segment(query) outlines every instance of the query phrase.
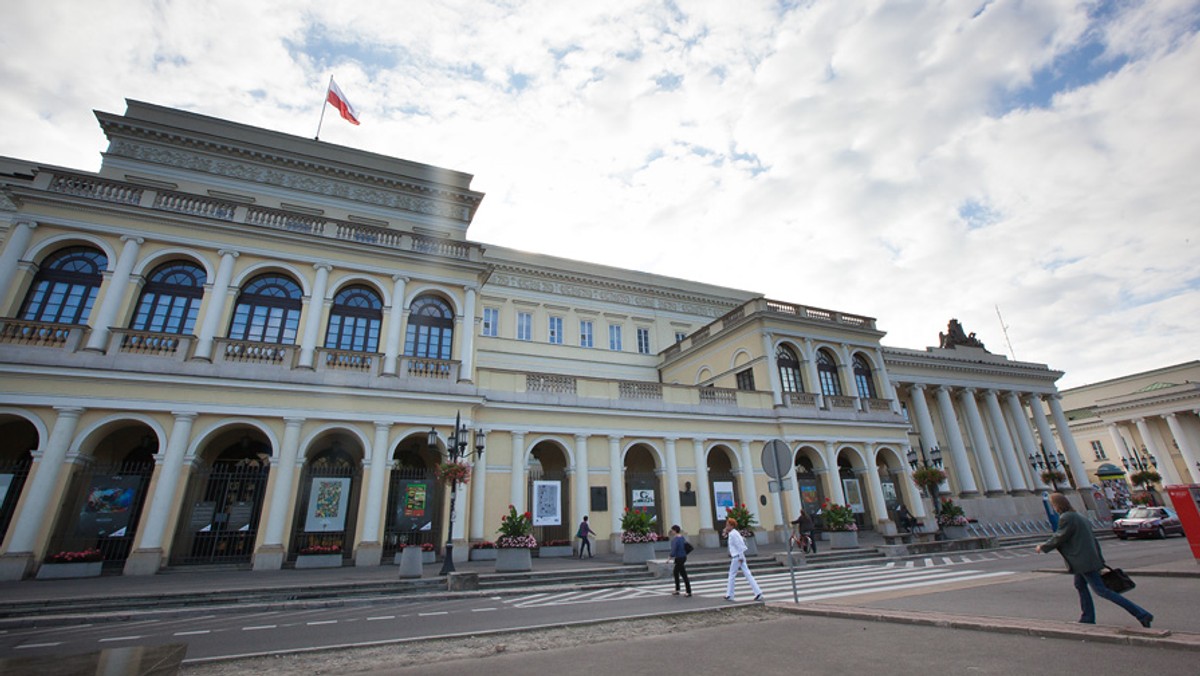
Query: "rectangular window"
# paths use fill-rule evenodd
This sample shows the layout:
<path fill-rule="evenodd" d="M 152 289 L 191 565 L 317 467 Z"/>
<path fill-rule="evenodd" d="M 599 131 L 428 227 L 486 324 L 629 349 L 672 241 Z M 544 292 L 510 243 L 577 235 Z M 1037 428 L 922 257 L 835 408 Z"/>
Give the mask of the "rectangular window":
<path fill-rule="evenodd" d="M 647 328 L 636 328 L 637 349 L 639 354 L 650 354 L 650 330 Z"/>
<path fill-rule="evenodd" d="M 686 338 L 686 334 L 683 332 L 678 332 L 678 330 L 675 334 L 675 342 L 677 343 L 682 342 Z"/>
<path fill-rule="evenodd" d="M 622 350 L 622 329 L 621 325 L 609 324 L 609 350 L 620 351 Z"/>
<path fill-rule="evenodd" d="M 532 317 L 531 313 L 525 312 L 519 312 L 517 316 L 517 328 L 516 339 L 527 341 L 532 340 Z"/>
<path fill-rule="evenodd" d="M 755 390 L 753 374 L 752 369 L 747 369 L 737 373 L 736 376 L 737 389 L 747 391 L 751 391 Z"/>
<path fill-rule="evenodd" d="M 593 328 L 593 322 L 589 320 L 580 320 L 580 347 L 590 348 L 594 347 Z"/>
<path fill-rule="evenodd" d="M 553 316 L 549 318 L 548 327 L 548 342 L 552 344 L 563 344 L 563 321 L 561 317 L 555 317 Z"/>
<path fill-rule="evenodd" d="M 1102 460 L 1106 459 L 1106 455 L 1102 445 L 1101 441 L 1092 441 L 1091 446 L 1097 460 Z"/>
<path fill-rule="evenodd" d="M 492 308 L 488 307 L 483 309 L 483 314 L 481 334 L 484 336 L 489 336 L 494 337 L 498 335 L 498 320 L 499 312 L 497 308 Z"/>

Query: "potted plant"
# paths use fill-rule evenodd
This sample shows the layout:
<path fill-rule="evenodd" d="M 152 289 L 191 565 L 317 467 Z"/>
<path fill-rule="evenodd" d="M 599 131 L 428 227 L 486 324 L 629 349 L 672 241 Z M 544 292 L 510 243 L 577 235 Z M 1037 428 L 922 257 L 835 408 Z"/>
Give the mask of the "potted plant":
<path fill-rule="evenodd" d="M 570 540 L 560 539 L 555 540 L 548 540 L 540 544 L 538 551 L 538 558 L 569 557 L 573 555 L 572 544 Z"/>
<path fill-rule="evenodd" d="M 36 575 L 37 579 L 56 579 L 90 577 L 98 576 L 102 573 L 103 555 L 98 549 L 92 548 L 78 551 L 61 551 L 47 557 L 46 562 L 40 566 Z"/>
<path fill-rule="evenodd" d="M 654 544 L 660 537 L 652 530 L 653 518 L 645 508 L 633 509 L 626 508 L 621 518 L 621 540 L 623 547 L 623 563 L 630 564 L 641 564 L 654 559 Z"/>
<path fill-rule="evenodd" d="M 447 485 L 456 484 L 468 484 L 471 474 L 471 466 L 464 461 L 442 463 L 434 470 L 438 480 Z"/>
<path fill-rule="evenodd" d="M 329 544 L 311 544 L 301 548 L 296 559 L 295 568 L 299 569 L 314 568 L 340 567 L 343 565 L 342 548 L 341 544 L 331 543 Z"/>
<path fill-rule="evenodd" d="M 821 515 L 824 527 L 830 534 L 831 549 L 850 549 L 858 547 L 857 534 L 858 528 L 853 511 L 850 505 L 837 504 L 826 498 L 821 507 Z"/>
<path fill-rule="evenodd" d="M 1066 475 L 1061 470 L 1053 469 L 1045 470 L 1040 473 L 1040 477 L 1043 483 L 1053 486 L 1060 484 L 1066 483 L 1067 479 Z"/>
<path fill-rule="evenodd" d="M 753 528 L 756 524 L 756 519 L 743 502 L 743 504 L 726 507 L 726 518 L 733 518 L 736 522 L 736 528 L 743 537 L 747 546 L 747 555 L 752 556 L 759 554 L 754 530 Z"/>
<path fill-rule="evenodd" d="M 946 539 L 961 539 L 966 537 L 966 527 L 969 522 L 962 508 L 949 499 L 943 499 L 940 505 L 937 521 Z"/>
<path fill-rule="evenodd" d="M 518 513 L 513 505 L 509 505 L 509 513 L 502 517 L 496 545 L 497 550 L 496 567 L 497 572 L 517 572 L 528 571 L 532 569 L 531 551 L 538 546 L 536 539 L 532 534 L 532 516 L 530 512 Z"/>
<path fill-rule="evenodd" d="M 1150 469 L 1135 472 L 1129 476 L 1129 481 L 1135 486 L 1139 487 L 1144 491 L 1143 495 L 1146 502 L 1138 504 L 1155 505 L 1160 504 L 1155 497 L 1154 490 L 1154 484 L 1161 482 L 1161 476 L 1157 471 Z"/>
<path fill-rule="evenodd" d="M 470 550 L 470 560 L 477 561 L 492 561 L 496 560 L 496 547 L 495 542 L 484 540 L 472 543 Z"/>

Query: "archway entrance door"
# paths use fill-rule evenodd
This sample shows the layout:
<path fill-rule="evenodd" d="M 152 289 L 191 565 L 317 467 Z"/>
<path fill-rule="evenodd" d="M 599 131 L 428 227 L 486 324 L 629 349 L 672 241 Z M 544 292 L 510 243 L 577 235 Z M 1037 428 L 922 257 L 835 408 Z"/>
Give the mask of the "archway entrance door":
<path fill-rule="evenodd" d="M 707 515 L 706 519 L 710 526 L 719 533 L 723 533 L 727 510 L 738 504 L 742 504 L 741 493 L 738 480 L 733 473 L 733 467 L 731 459 L 731 451 L 724 446 L 713 447 L 707 455 L 708 473 L 714 513 Z"/>
<path fill-rule="evenodd" d="M 344 560 L 351 558 L 361 483 L 361 461 L 342 449 L 340 441 L 334 441 L 332 446 L 318 453 L 306 464 L 302 473 L 289 555 L 291 562 L 300 554 L 325 554 L 340 553 Z"/>
<path fill-rule="evenodd" d="M 816 515 L 825 499 L 825 491 L 819 476 L 815 473 L 813 462 L 810 458 L 802 456 L 796 461 L 795 476 L 800 496 L 802 509 L 812 516 Z"/>
<path fill-rule="evenodd" d="M 527 502 L 533 517 L 534 528 L 533 533 L 540 546 L 571 546 L 573 531 L 571 521 L 571 483 L 566 471 L 567 459 L 563 450 L 554 443 L 542 442 L 532 449 L 528 472 Z"/>
<path fill-rule="evenodd" d="M 423 448 L 425 441 L 414 438 L 403 442 L 397 451 L 395 463 L 390 476 L 386 522 L 383 541 L 383 554 L 385 562 L 391 560 L 400 550 L 402 545 L 429 545 L 435 551 L 441 551 L 442 513 L 442 495 L 441 484 L 436 481 L 434 469 L 438 460 L 434 454 Z"/>
<path fill-rule="evenodd" d="M 671 524 L 663 524 L 663 517 L 665 513 L 663 494 L 660 488 L 654 455 L 648 449 L 639 445 L 629 449 L 625 457 L 625 477 L 626 505 L 633 510 L 644 510 L 652 516 L 652 530 L 662 537 L 666 534 Z"/>
<path fill-rule="evenodd" d="M 0 423 L 0 464 L 0 542 L 3 542 L 21 496 L 32 462 L 32 451 L 38 447 L 38 435 L 35 427 L 27 421 L 19 419 L 11 419 Z"/>

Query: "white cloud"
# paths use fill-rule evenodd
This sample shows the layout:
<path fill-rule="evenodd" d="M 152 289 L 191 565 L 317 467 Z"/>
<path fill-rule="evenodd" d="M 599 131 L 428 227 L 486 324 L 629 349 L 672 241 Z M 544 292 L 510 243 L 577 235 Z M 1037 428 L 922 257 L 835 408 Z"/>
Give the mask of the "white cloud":
<path fill-rule="evenodd" d="M 1196 358 L 1193 346 L 1200 322 L 1195 226 L 1200 104 L 1194 85 L 1200 62 L 1197 1 L 1174 0 L 1149 3 L 995 2 L 844 3 L 708 2 L 673 5 L 635 0 L 585 5 L 555 2 L 73 2 L 46 0 L 8 7 L 1 65 L 0 153 L 94 170 L 104 144 L 90 110 L 122 111 L 127 96 L 305 136 L 314 132 L 324 85 L 331 72 L 364 117 L 360 128 L 326 118 L 323 140 L 470 172 L 486 198 L 469 235 L 486 242 L 755 290 L 778 299 L 876 316 L 891 346 L 926 347 L 954 316 L 997 352 L 1006 351 L 995 306 L 1003 311 L 1017 356 L 1065 370 L 1064 387 Z M 1075 89 L 1036 101 L 1036 95 L 1097 40 L 1107 65 Z M 969 225 L 960 213 L 966 204 L 984 210 Z"/>

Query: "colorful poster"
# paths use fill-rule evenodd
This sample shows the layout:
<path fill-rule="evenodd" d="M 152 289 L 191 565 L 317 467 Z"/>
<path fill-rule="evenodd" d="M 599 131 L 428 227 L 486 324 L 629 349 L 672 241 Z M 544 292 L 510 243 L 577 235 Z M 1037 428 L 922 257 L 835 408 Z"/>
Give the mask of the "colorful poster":
<path fill-rule="evenodd" d="M 861 514 L 865 512 L 863 504 L 859 481 L 856 479 L 843 479 L 843 489 L 847 503 L 855 514 Z"/>
<path fill-rule="evenodd" d="M 80 512 L 76 530 L 77 534 L 92 537 L 100 537 L 111 536 L 127 527 L 142 480 L 142 476 L 108 475 L 93 476 L 85 497 L 84 503 Z"/>
<path fill-rule="evenodd" d="M 312 479 L 309 497 L 309 505 L 305 527 L 305 532 L 339 532 L 344 530 L 351 482 L 350 478 L 317 477 Z"/>
<path fill-rule="evenodd" d="M 432 530 L 432 510 L 429 502 L 431 498 L 432 490 L 430 483 L 423 481 L 405 481 L 400 484 L 400 493 L 395 503 L 393 521 L 390 528 L 394 532 L 404 532 Z"/>
<path fill-rule="evenodd" d="M 407 517 L 421 517 L 425 515 L 426 507 L 427 486 L 423 483 L 417 484 L 410 484 L 405 487 L 403 515 Z"/>
<path fill-rule="evenodd" d="M 726 510 L 735 507 L 735 501 L 734 486 L 732 482 L 713 482 L 714 505 L 716 520 L 722 523 L 726 517 Z"/>
<path fill-rule="evenodd" d="M 809 481 L 799 482 L 799 488 L 803 507 L 809 514 L 815 514 L 820 508 L 820 502 L 817 485 L 813 482 Z"/>
<path fill-rule="evenodd" d="M 533 481 L 533 513 L 532 517 L 534 526 L 548 526 L 561 525 L 562 521 L 561 488 L 561 483 L 557 481 Z"/>

